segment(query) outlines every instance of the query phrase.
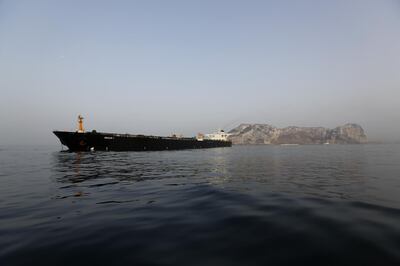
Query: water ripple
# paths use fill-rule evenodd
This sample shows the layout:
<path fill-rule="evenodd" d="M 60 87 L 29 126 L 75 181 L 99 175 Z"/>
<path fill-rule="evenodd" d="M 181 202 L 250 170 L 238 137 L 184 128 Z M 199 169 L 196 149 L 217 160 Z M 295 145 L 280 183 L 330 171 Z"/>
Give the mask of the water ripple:
<path fill-rule="evenodd" d="M 338 265 L 400 265 L 400 214 L 399 171 L 400 147 L 380 145 L 346 146 L 327 145 L 321 146 L 280 147 L 268 146 L 237 146 L 230 148 L 203 150 L 159 152 L 106 152 L 84 153 L 55 152 L 51 149 L 11 149 L 1 153 L 0 220 L 0 265 L 7 265 L 100 265 L 123 264 L 154 265 Z"/>

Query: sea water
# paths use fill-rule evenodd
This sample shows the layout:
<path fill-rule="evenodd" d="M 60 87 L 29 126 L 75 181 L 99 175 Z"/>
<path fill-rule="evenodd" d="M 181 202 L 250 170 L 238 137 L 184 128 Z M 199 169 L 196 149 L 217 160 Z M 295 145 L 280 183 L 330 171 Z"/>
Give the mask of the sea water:
<path fill-rule="evenodd" d="M 231 265 L 400 265 L 400 145 L 369 145 L 235 146 L 231 148 L 151 152 L 94 152 L 72 153 L 63 151 L 57 146 L 0 146 L 0 265 Z"/>

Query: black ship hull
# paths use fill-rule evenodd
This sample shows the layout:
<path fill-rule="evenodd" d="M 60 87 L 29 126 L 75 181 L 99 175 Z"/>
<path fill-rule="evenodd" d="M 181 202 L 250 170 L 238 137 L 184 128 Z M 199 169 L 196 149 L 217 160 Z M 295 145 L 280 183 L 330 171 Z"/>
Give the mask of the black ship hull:
<path fill-rule="evenodd" d="M 171 150 L 194 149 L 212 148 L 221 147 L 231 147 L 232 145 L 231 141 L 213 140 L 198 140 L 194 138 L 160 137 L 156 136 L 132 135 L 128 134 L 102 133 L 94 132 L 88 132 L 82 133 L 78 132 L 58 131 L 52 132 L 58 137 L 63 145 L 67 146 L 70 151 L 89 151 L 93 150 L 110 151 L 148 151 Z"/>

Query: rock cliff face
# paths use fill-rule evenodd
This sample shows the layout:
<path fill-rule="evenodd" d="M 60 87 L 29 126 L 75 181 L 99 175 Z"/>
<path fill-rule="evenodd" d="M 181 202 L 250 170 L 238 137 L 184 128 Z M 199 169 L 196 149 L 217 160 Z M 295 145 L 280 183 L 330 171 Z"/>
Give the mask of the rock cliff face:
<path fill-rule="evenodd" d="M 326 143 L 335 144 L 359 144 L 368 142 L 366 136 L 362 127 L 356 124 L 348 124 L 331 129 L 320 127 L 294 127 L 294 126 L 283 128 L 279 128 L 266 124 L 242 124 L 231 130 L 229 138 L 234 144 L 322 144 Z"/>

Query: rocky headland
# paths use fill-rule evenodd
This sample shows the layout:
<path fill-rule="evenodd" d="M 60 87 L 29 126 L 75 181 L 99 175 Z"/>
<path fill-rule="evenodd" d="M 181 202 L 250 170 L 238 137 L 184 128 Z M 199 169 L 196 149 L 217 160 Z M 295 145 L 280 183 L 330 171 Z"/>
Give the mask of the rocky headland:
<path fill-rule="evenodd" d="M 361 144 L 367 142 L 367 138 L 362 127 L 357 124 L 347 124 L 331 129 L 320 127 L 300 127 L 292 126 L 283 128 L 279 128 L 266 124 L 240 124 L 239 126 L 229 131 L 230 134 L 229 139 L 235 144 L 317 144 Z"/>

